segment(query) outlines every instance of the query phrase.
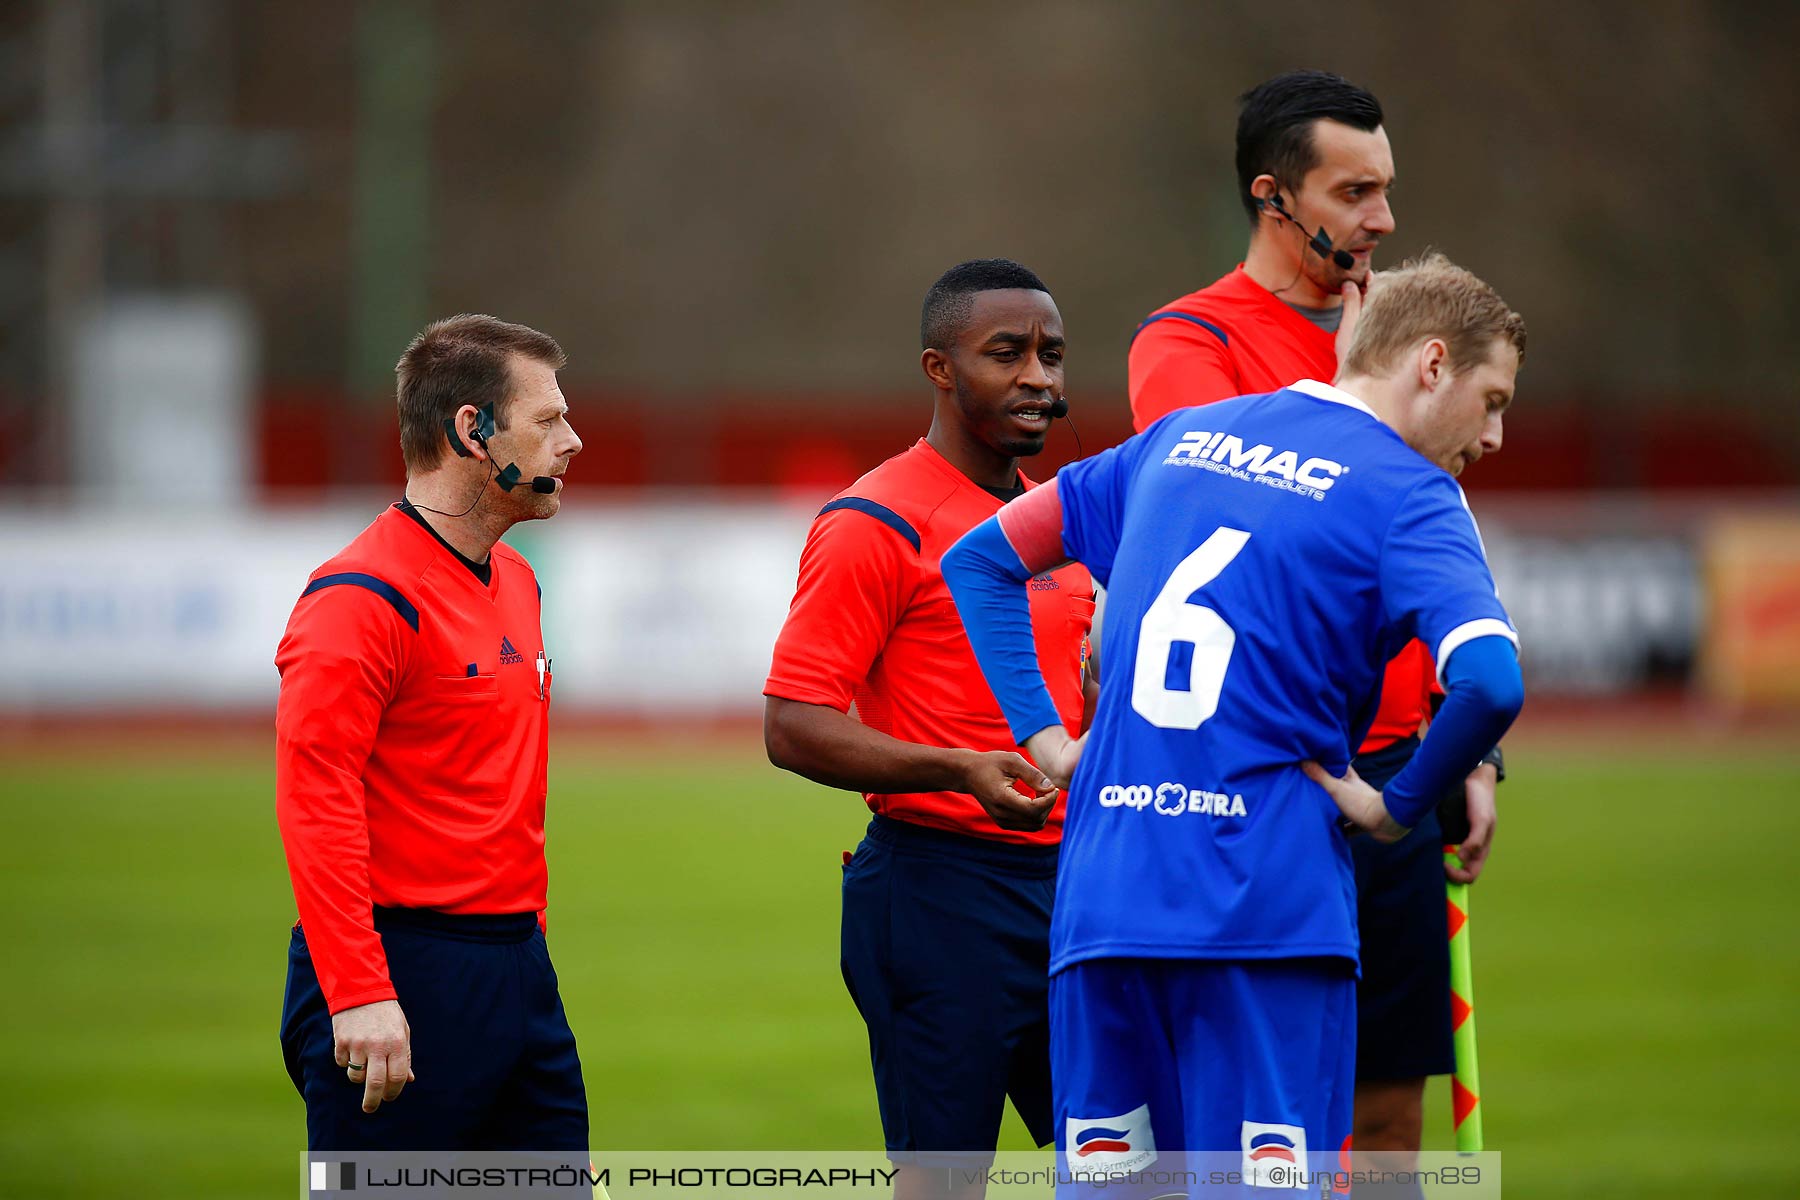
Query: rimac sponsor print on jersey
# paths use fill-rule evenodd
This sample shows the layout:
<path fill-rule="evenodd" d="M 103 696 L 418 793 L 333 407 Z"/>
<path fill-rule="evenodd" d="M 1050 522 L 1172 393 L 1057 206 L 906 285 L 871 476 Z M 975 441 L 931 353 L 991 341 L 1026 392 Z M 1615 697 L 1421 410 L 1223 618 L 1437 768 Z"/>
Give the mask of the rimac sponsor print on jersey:
<path fill-rule="evenodd" d="M 1275 487 L 1319 501 L 1348 469 L 1342 463 L 1319 456 L 1301 457 L 1301 452 L 1294 450 L 1275 451 L 1271 444 L 1253 444 L 1246 447 L 1242 438 L 1222 432 L 1190 431 L 1183 433 L 1163 461 L 1163 465 L 1195 467 L 1233 478 Z"/>

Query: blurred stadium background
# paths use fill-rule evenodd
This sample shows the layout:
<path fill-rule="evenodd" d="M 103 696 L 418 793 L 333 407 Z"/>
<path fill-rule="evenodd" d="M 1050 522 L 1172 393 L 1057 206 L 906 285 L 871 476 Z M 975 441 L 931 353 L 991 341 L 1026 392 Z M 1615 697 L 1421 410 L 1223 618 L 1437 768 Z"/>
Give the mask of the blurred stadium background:
<path fill-rule="evenodd" d="M 1531 700 L 1510 749 L 1497 854 L 1473 901 L 1488 1136 L 1519 1196 L 1797 1195 L 1800 944 L 1787 854 L 1800 835 L 1800 324 L 1798 9 L 1776 4 L 1066 3 L 897 5 L 15 0 L 0 5 L 0 901 L 8 986 L 0 990 L 0 1190 L 11 1196 L 271 1195 L 290 1186 L 303 1123 L 274 1040 L 291 902 L 272 818 L 273 645 L 306 573 L 400 492 L 390 365 L 427 319 L 472 309 L 545 328 L 570 350 L 563 383 L 585 442 L 562 517 L 512 537 L 539 567 L 559 687 L 552 760 L 552 942 L 589 1077 L 597 1149 L 853 1148 L 880 1143 L 861 1028 L 836 976 L 836 854 L 859 836 L 860 804 L 769 768 L 756 738 L 760 685 L 809 517 L 821 500 L 924 431 L 929 399 L 915 371 L 917 302 L 938 271 L 969 256 L 1015 256 L 1049 280 L 1068 323 L 1074 420 L 1090 454 L 1128 433 L 1123 352 L 1140 317 L 1237 262 L 1245 233 L 1229 165 L 1235 94 L 1291 66 L 1327 66 L 1375 90 L 1386 106 L 1401 182 L 1385 262 L 1433 245 L 1490 279 L 1528 318 L 1533 339 L 1503 451 L 1464 480 L 1526 647 Z M 1448 1147 L 1447 1102 L 1434 1092 L 1428 1143 Z M 1078 451 L 1059 430 L 1039 476 Z"/>

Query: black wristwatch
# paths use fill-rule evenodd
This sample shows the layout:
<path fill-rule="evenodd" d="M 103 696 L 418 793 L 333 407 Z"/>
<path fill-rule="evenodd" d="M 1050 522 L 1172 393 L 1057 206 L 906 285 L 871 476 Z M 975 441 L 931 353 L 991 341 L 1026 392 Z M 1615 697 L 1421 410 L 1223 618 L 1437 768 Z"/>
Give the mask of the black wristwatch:
<path fill-rule="evenodd" d="M 1470 827 L 1467 812 L 1466 794 L 1463 781 L 1459 780 L 1442 799 L 1437 807 L 1443 842 L 1447 845 L 1459 844 L 1470 835 Z M 1505 778 L 1504 758 L 1500 746 L 1496 746 L 1481 758 L 1480 764 L 1490 764 L 1496 767 L 1497 781 Z"/>
<path fill-rule="evenodd" d="M 1496 768 L 1497 776 L 1497 782 L 1506 780 L 1506 772 L 1503 752 L 1500 746 L 1496 745 L 1480 759 L 1480 764 L 1492 765 Z"/>

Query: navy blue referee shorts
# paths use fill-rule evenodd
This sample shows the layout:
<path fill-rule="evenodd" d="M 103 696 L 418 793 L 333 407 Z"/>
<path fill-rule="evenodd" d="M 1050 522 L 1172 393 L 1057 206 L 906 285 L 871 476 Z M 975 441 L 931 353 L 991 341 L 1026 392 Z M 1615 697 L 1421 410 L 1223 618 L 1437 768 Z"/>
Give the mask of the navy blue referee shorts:
<path fill-rule="evenodd" d="M 932 1165 L 987 1163 L 993 1157 L 1007 1096 L 1038 1146 L 1054 1139 L 1049 1064 L 1048 941 L 1059 847 L 1000 843 L 876 816 L 843 873 L 841 967 L 845 982 L 866 1025 L 888 1157 L 897 1163 Z"/>
<path fill-rule="evenodd" d="M 1449 976 L 1448 930 L 1441 826 L 1433 810 L 1398 843 L 1382 844 L 1367 836 L 1350 839 L 1357 886 L 1362 970 L 1357 992 L 1358 1028 L 1356 1075 L 1358 1082 L 1410 1079 L 1455 1071 Z M 1414 736 L 1354 759 L 1354 769 L 1370 786 L 1381 789 L 1411 760 L 1420 742 Z"/>
<path fill-rule="evenodd" d="M 544 938 L 534 914 L 459 916 L 425 910 L 377 908 L 373 919 L 387 955 L 389 973 L 411 1031 L 415 1082 L 372 1114 L 361 1111 L 364 1088 L 335 1063 L 331 1021 L 301 926 L 292 930 L 281 1039 L 288 1072 L 306 1104 L 308 1149 L 320 1151 L 569 1151 L 571 1166 L 588 1164 L 588 1112 L 576 1043 L 566 1018 Z"/>

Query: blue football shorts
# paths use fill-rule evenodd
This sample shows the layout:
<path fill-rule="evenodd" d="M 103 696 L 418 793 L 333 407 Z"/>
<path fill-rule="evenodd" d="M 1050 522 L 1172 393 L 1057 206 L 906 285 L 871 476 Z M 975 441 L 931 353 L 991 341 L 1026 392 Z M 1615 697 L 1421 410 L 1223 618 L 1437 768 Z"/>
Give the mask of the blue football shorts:
<path fill-rule="evenodd" d="M 1352 1125 L 1355 1005 L 1354 963 L 1345 958 L 1221 960 L 1119 958 L 1079 961 L 1052 978 L 1050 996 L 1057 1147 L 1066 1172 L 1091 1176 L 1124 1171 L 1144 1176 L 1099 1188 L 1091 1183 L 1059 1181 L 1059 1195 L 1166 1195 L 1159 1171 L 1199 1169 L 1242 1173 L 1309 1167 L 1336 1171 L 1347 1156 Z M 1282 1195 L 1285 1190 L 1247 1189 L 1226 1180 L 1216 1187 L 1176 1187 L 1195 1195 Z"/>

